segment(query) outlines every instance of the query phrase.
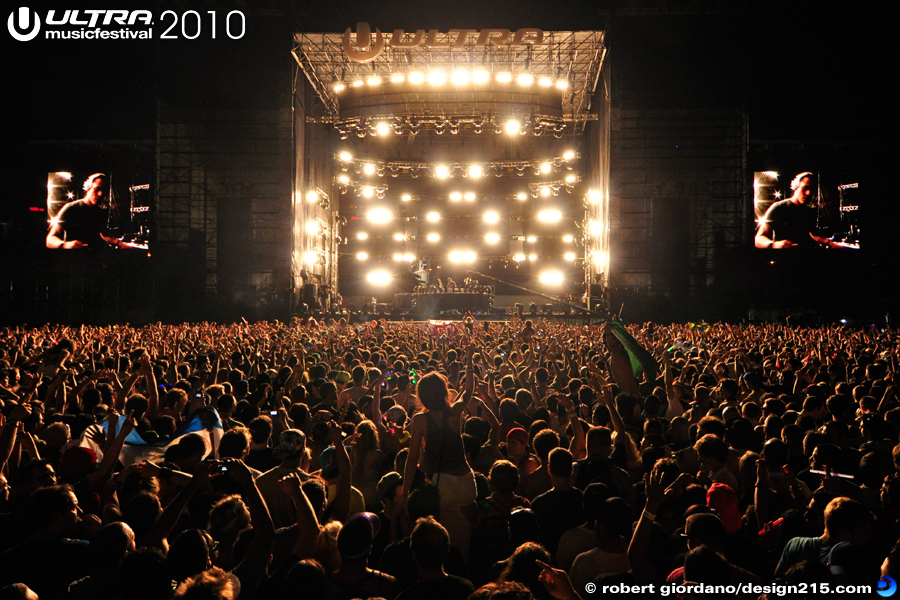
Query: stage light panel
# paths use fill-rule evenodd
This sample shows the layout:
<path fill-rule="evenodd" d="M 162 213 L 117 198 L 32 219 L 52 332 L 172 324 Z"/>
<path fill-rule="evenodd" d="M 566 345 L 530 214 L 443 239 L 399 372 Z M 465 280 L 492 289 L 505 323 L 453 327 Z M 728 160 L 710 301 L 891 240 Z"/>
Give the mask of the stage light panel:
<path fill-rule="evenodd" d="M 362 196 L 366 198 L 371 198 L 373 197 L 375 193 L 375 189 L 373 187 L 369 186 L 364 186 L 362 189 Z"/>
<path fill-rule="evenodd" d="M 513 260 L 516 262 L 522 262 L 526 260 L 526 256 L 522 253 L 518 253 L 513 256 Z"/>
<path fill-rule="evenodd" d="M 589 204 L 600 204 L 602 197 L 601 192 L 598 190 L 589 189 L 587 197 Z"/>
<path fill-rule="evenodd" d="M 317 221 L 313 220 L 314 221 L 308 221 L 305 225 L 305 230 L 307 234 L 312 235 L 318 235 L 321 231 L 320 225 Z"/>
<path fill-rule="evenodd" d="M 473 202 L 476 198 L 476 196 L 474 192 L 468 192 L 464 194 L 464 197 L 465 201 L 469 202 Z"/>
<path fill-rule="evenodd" d="M 407 77 L 408 81 L 412 84 L 417 85 L 423 84 L 425 80 L 425 76 L 422 72 L 414 71 L 409 73 Z"/>
<path fill-rule="evenodd" d="M 574 159 L 576 155 L 574 151 L 570 150 L 563 152 L 563 159 L 569 161 L 570 161 Z"/>
<path fill-rule="evenodd" d="M 363 167 L 363 173 L 370 176 L 374 174 L 375 174 L 376 168 L 374 164 L 372 163 L 366 163 Z"/>
<path fill-rule="evenodd" d="M 564 79 L 561 79 L 556 82 L 556 87 L 561 90 L 566 90 L 569 86 L 568 81 Z"/>
<path fill-rule="evenodd" d="M 411 201 L 412 197 L 410 194 L 405 194 L 401 195 L 401 201 L 406 202 L 407 202 Z"/>
<path fill-rule="evenodd" d="M 599 221 L 592 219 L 588 223 L 588 228 L 587 226 L 588 231 L 591 235 L 596 236 L 601 235 L 603 230 L 602 225 Z"/>
<path fill-rule="evenodd" d="M 540 190 L 540 195 L 545 198 L 550 196 L 552 193 L 552 189 L 549 187 L 544 186 Z"/>
<path fill-rule="evenodd" d="M 366 276 L 366 281 L 373 285 L 381 287 L 387 286 L 392 281 L 392 276 L 389 271 L 382 269 L 378 269 L 369 272 Z"/>
<path fill-rule="evenodd" d="M 563 242 L 568 243 L 574 242 L 574 238 L 571 234 L 567 234 L 563 236 Z"/>
<path fill-rule="evenodd" d="M 533 253 L 528 255 L 528 260 L 532 262 L 536 261 L 537 259 L 537 254 L 536 254 Z"/>
<path fill-rule="evenodd" d="M 553 80 L 548 77 L 544 76 L 539 78 L 538 83 L 541 87 L 551 87 L 553 84 Z"/>
<path fill-rule="evenodd" d="M 468 167 L 468 173 L 469 177 L 474 178 L 480 178 L 484 176 L 484 170 L 481 164 L 473 164 Z"/>
<path fill-rule="evenodd" d="M 383 82 L 382 81 L 381 77 L 377 75 L 371 75 L 366 79 L 367 84 L 371 86 L 376 86 Z"/>
<path fill-rule="evenodd" d="M 404 259 L 404 255 L 401 253 L 397 253 L 393 254 L 393 260 L 396 262 L 402 262 Z"/>
<path fill-rule="evenodd" d="M 367 240 L 369 236 L 366 232 L 359 232 L 356 236 L 358 240 L 363 241 Z"/>
<path fill-rule="evenodd" d="M 367 211 L 366 217 L 368 221 L 374 224 L 385 224 L 391 221 L 393 217 L 391 211 L 385 208 L 374 208 Z"/>
<path fill-rule="evenodd" d="M 393 239 L 396 241 L 405 241 L 405 235 L 402 233 L 398 232 L 393 235 Z"/>
<path fill-rule="evenodd" d="M 564 255 L 564 259 L 567 261 L 574 261 L 576 258 L 576 254 L 573 252 L 566 252 Z"/>
<path fill-rule="evenodd" d="M 470 79 L 470 72 L 466 69 L 461 68 L 453 70 L 451 74 L 450 79 L 451 83 L 457 86 L 463 86 L 468 84 Z"/>
<path fill-rule="evenodd" d="M 595 251 L 592 255 L 592 261 L 595 266 L 600 268 L 604 267 L 608 261 L 608 253 L 601 251 Z"/>
<path fill-rule="evenodd" d="M 352 84 L 353 87 L 360 87 L 365 83 L 361 80 L 354 80 Z"/>
<path fill-rule="evenodd" d="M 364 251 L 361 251 L 356 254 L 356 258 L 360 261 L 366 261 L 368 258 L 368 253 Z"/>
<path fill-rule="evenodd" d="M 394 83 L 401 83 L 405 81 L 405 77 L 404 74 L 400 73 L 395 73 L 391 75 L 391 82 Z"/>
<path fill-rule="evenodd" d="M 303 263 L 309 266 L 314 265 L 318 263 L 318 253 L 314 251 L 307 251 L 303 253 L 302 258 Z"/>
<path fill-rule="evenodd" d="M 555 223 L 560 221 L 562 217 L 561 211 L 557 209 L 544 209 L 537 213 L 537 220 L 543 223 Z"/>
<path fill-rule="evenodd" d="M 306 195 L 306 201 L 311 204 L 319 203 L 319 194 L 313 190 L 309 190 Z"/>
<path fill-rule="evenodd" d="M 392 127 L 386 122 L 378 122 L 376 125 L 376 135 L 381 136 L 385 136 L 391 133 Z"/>
<path fill-rule="evenodd" d="M 556 270 L 548 270 L 540 273 L 539 276 L 539 281 L 544 285 L 556 287 L 562 285 L 565 279 L 563 272 Z"/>
<path fill-rule="evenodd" d="M 337 82 L 339 83 L 335 83 L 333 87 L 334 91 L 339 93 L 345 89 L 345 85 L 343 83 Z"/>
<path fill-rule="evenodd" d="M 530 243 L 534 243 L 537 241 L 537 237 L 532 235 L 526 237 L 526 242 Z"/>
<path fill-rule="evenodd" d="M 438 87 L 446 84 L 447 80 L 447 74 L 441 69 L 435 69 L 429 71 L 427 76 L 429 84 L 433 86 Z"/>
<path fill-rule="evenodd" d="M 495 224 L 499 222 L 500 218 L 499 213 L 496 211 L 491 210 L 484 213 L 483 218 L 484 222 L 490 224 Z"/>
<path fill-rule="evenodd" d="M 487 70 L 483 69 L 475 69 L 472 73 L 472 82 L 477 85 L 482 85 L 488 83 L 490 79 L 490 74 Z"/>
<path fill-rule="evenodd" d="M 448 178 L 450 173 L 448 165 L 437 165 L 435 168 L 435 176 L 439 179 L 444 179 Z"/>
<path fill-rule="evenodd" d="M 542 163 L 541 163 L 539 167 L 540 173 L 545 174 L 547 174 L 551 172 L 552 168 L 552 163 L 546 161 Z"/>
<path fill-rule="evenodd" d="M 339 154 L 339 159 L 343 162 L 348 162 L 352 161 L 352 156 L 350 152 L 346 151 L 341 151 Z"/>
<path fill-rule="evenodd" d="M 475 252 L 470 250 L 456 250 L 449 252 L 448 257 L 449 262 L 456 264 L 470 264 L 476 262 L 477 256 Z"/>
<path fill-rule="evenodd" d="M 435 223 L 439 221 L 440 221 L 441 217 L 439 213 L 435 211 L 431 211 L 426 214 L 426 220 L 431 223 Z"/>
<path fill-rule="evenodd" d="M 510 119 L 505 122 L 504 127 L 504 131 L 509 135 L 514 135 L 519 134 L 521 127 L 521 123 L 516 119 Z"/>
<path fill-rule="evenodd" d="M 571 174 L 570 174 L 565 177 L 565 182 L 571 184 L 577 182 L 577 175 Z"/>
<path fill-rule="evenodd" d="M 508 83 L 512 81 L 512 77 L 511 73 L 504 71 L 497 73 L 496 77 L 496 81 L 500 83 Z"/>
<path fill-rule="evenodd" d="M 349 184 L 350 181 L 348 176 L 344 175 L 339 175 L 338 180 L 341 184 L 345 185 Z"/>
<path fill-rule="evenodd" d="M 490 232 L 485 235 L 485 242 L 489 244 L 495 244 L 499 243 L 500 239 L 500 235 L 494 232 Z"/>
<path fill-rule="evenodd" d="M 519 192 L 516 196 L 517 200 L 524 201 L 528 199 L 528 194 L 525 192 Z"/>
<path fill-rule="evenodd" d="M 454 202 L 458 202 L 462 200 L 462 193 L 458 192 L 451 192 L 449 196 L 450 200 Z"/>
<path fill-rule="evenodd" d="M 441 238 L 439 234 L 433 232 L 428 234 L 427 233 L 426 239 L 428 242 L 432 242 L 432 243 L 440 241 Z"/>

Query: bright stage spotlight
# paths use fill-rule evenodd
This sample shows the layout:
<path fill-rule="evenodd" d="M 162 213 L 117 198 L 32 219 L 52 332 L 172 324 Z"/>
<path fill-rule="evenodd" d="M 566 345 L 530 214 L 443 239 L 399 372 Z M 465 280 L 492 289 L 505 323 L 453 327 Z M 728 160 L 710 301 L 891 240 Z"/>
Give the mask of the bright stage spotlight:
<path fill-rule="evenodd" d="M 537 241 L 537 237 L 532 235 L 526 237 L 526 242 L 530 243 L 534 243 Z"/>
<path fill-rule="evenodd" d="M 374 224 L 385 224 L 391 221 L 393 216 L 390 210 L 383 208 L 373 208 L 367 212 L 366 216 L 367 220 Z"/>
<path fill-rule="evenodd" d="M 410 194 L 405 194 L 401 195 L 401 201 L 406 202 L 407 202 L 411 201 L 412 197 Z"/>
<path fill-rule="evenodd" d="M 446 84 L 447 80 L 447 74 L 441 69 L 435 69 L 430 71 L 429 72 L 427 77 L 430 85 L 437 87 Z"/>
<path fill-rule="evenodd" d="M 516 196 L 517 200 L 524 201 L 528 199 L 528 194 L 525 192 L 519 192 Z"/>
<path fill-rule="evenodd" d="M 539 171 L 543 174 L 547 174 L 551 172 L 553 166 L 551 162 L 546 161 L 542 163 L 541 163 L 539 167 Z"/>
<path fill-rule="evenodd" d="M 473 164 L 468 167 L 468 176 L 472 178 L 482 178 L 484 174 L 484 170 L 481 164 Z"/>
<path fill-rule="evenodd" d="M 364 186 L 362 189 L 362 193 L 363 197 L 368 198 L 372 198 L 375 194 L 375 189 L 371 186 Z"/>
<path fill-rule="evenodd" d="M 435 223 L 441 220 L 441 216 L 439 213 L 435 211 L 431 211 L 426 214 L 426 220 L 431 223 Z"/>
<path fill-rule="evenodd" d="M 437 165 L 435 168 L 435 176 L 439 179 L 444 179 L 448 178 L 450 174 L 449 167 L 446 165 Z"/>
<path fill-rule="evenodd" d="M 476 196 L 474 192 L 468 192 L 464 194 L 464 197 L 465 201 L 469 202 L 473 202 L 475 200 Z"/>
<path fill-rule="evenodd" d="M 496 76 L 496 81 L 500 83 L 509 83 L 512 79 L 512 75 L 508 72 L 504 71 L 502 72 L 498 72 Z"/>
<path fill-rule="evenodd" d="M 356 254 L 356 258 L 360 261 L 366 261 L 369 257 L 367 252 L 363 251 L 361 251 Z"/>
<path fill-rule="evenodd" d="M 368 85 L 372 86 L 376 86 L 380 84 L 382 81 L 381 77 L 376 75 L 373 75 L 368 77 L 366 81 Z"/>
<path fill-rule="evenodd" d="M 555 223 L 560 221 L 562 217 L 561 211 L 554 209 L 546 209 L 541 211 L 537 215 L 537 220 L 543 223 Z"/>
<path fill-rule="evenodd" d="M 551 87 L 553 84 L 553 80 L 548 77 L 544 76 L 539 78 L 538 82 L 541 87 Z"/>
<path fill-rule="evenodd" d="M 590 204 L 598 204 L 601 202 L 602 196 L 600 191 L 592 189 L 588 191 L 587 199 Z"/>
<path fill-rule="evenodd" d="M 311 204 L 316 204 L 319 200 L 319 194 L 315 190 L 307 191 L 306 197 L 306 201 Z"/>
<path fill-rule="evenodd" d="M 466 69 L 460 68 L 454 70 L 451 74 L 450 79 L 451 83 L 457 86 L 463 86 L 468 84 L 470 79 L 470 72 Z"/>
<path fill-rule="evenodd" d="M 510 119 L 505 122 L 504 126 L 504 130 L 507 134 L 511 135 L 515 135 L 520 133 L 521 127 L 521 123 L 516 119 Z"/>
<path fill-rule="evenodd" d="M 552 189 L 549 187 L 545 186 L 540 189 L 540 195 L 543 197 L 549 197 L 552 193 Z"/>
<path fill-rule="evenodd" d="M 376 124 L 376 135 L 380 136 L 384 136 L 388 135 L 391 131 L 391 126 L 386 122 L 381 121 Z"/>
<path fill-rule="evenodd" d="M 598 220 L 591 219 L 588 223 L 587 229 L 589 234 L 593 236 L 598 236 L 602 234 L 603 230 L 602 224 Z"/>
<path fill-rule="evenodd" d="M 453 192 L 449 194 L 449 199 L 454 202 L 458 202 L 463 199 L 462 198 L 462 194 L 459 192 Z"/>
<path fill-rule="evenodd" d="M 363 167 L 363 171 L 365 175 L 369 175 L 370 176 L 374 174 L 376 170 L 376 166 L 372 163 L 366 163 Z"/>
<path fill-rule="evenodd" d="M 363 241 L 364 241 L 368 239 L 368 234 L 365 232 L 359 232 L 356 236 L 358 240 Z"/>
<path fill-rule="evenodd" d="M 403 257 L 406 262 L 410 262 L 414 261 L 416 258 L 415 254 L 409 253 L 404 253 Z"/>
<path fill-rule="evenodd" d="M 404 255 L 401 253 L 397 253 L 393 254 L 393 260 L 396 262 L 402 262 L 404 259 Z"/>
<path fill-rule="evenodd" d="M 361 80 L 354 80 L 352 84 L 353 87 L 360 87 L 365 83 Z"/>
<path fill-rule="evenodd" d="M 485 235 L 485 242 L 489 244 L 495 244 L 499 243 L 500 239 L 500 235 L 494 232 L 490 232 Z"/>
<path fill-rule="evenodd" d="M 339 93 L 345 89 L 345 85 L 343 83 L 337 82 L 339 83 L 335 83 L 333 87 L 334 91 Z"/>
<path fill-rule="evenodd" d="M 449 252 L 448 256 L 449 263 L 457 264 L 469 264 L 473 263 L 477 260 L 477 256 L 474 251 L 466 250 L 457 250 Z"/>
<path fill-rule="evenodd" d="M 520 86 L 528 86 L 532 85 L 534 81 L 534 77 L 529 73 L 522 73 L 517 76 L 516 81 Z"/>
<path fill-rule="evenodd" d="M 343 162 L 348 162 L 352 161 L 352 156 L 350 152 L 346 151 L 341 151 L 339 154 L 339 159 Z"/>
<path fill-rule="evenodd" d="M 477 85 L 482 85 L 488 83 L 490 79 L 490 74 L 487 70 L 483 69 L 474 69 L 471 78 L 473 83 Z"/>
<path fill-rule="evenodd" d="M 576 155 L 574 151 L 570 150 L 566 151 L 565 151 L 563 155 L 563 159 L 569 161 L 574 159 Z"/>
<path fill-rule="evenodd" d="M 575 253 L 570 251 L 571 252 L 566 252 L 564 255 L 564 259 L 567 261 L 573 261 L 577 258 Z"/>
<path fill-rule="evenodd" d="M 382 269 L 370 271 L 366 276 L 366 281 L 373 285 L 381 287 L 387 286 L 392 281 L 392 276 L 389 271 Z"/>
<path fill-rule="evenodd" d="M 567 184 L 571 184 L 576 183 L 578 178 L 577 175 L 571 174 L 570 174 L 565 177 L 565 181 Z"/>
<path fill-rule="evenodd" d="M 538 257 L 536 256 L 538 255 L 533 253 L 528 255 L 528 260 L 532 262 L 536 261 Z"/>
<path fill-rule="evenodd" d="M 428 233 L 426 237 L 426 241 L 434 243 L 440 241 L 441 238 L 439 234 L 435 233 Z"/>
<path fill-rule="evenodd" d="M 561 79 L 556 82 L 556 87 L 561 90 L 566 90 L 569 86 L 568 81 L 564 79 Z"/>
<path fill-rule="evenodd" d="M 391 82 L 394 83 L 401 83 L 405 80 L 405 76 L 401 73 L 395 73 L 391 75 Z"/>
<path fill-rule="evenodd" d="M 398 232 L 393 235 L 393 239 L 396 241 L 405 241 L 405 235 L 402 233 Z"/>
<path fill-rule="evenodd" d="M 344 175 L 340 175 L 338 178 L 339 183 L 345 185 L 349 184 L 350 181 L 348 176 Z"/>
<path fill-rule="evenodd" d="M 410 84 L 419 85 L 425 82 L 425 76 L 422 72 L 416 71 L 412 71 L 414 72 L 410 72 L 407 78 Z"/>
<path fill-rule="evenodd" d="M 562 240 L 566 243 L 570 243 L 574 241 L 574 237 L 570 234 L 567 234 L 563 236 Z"/>
<path fill-rule="evenodd" d="M 312 235 L 317 235 L 321 232 L 321 228 L 318 222 L 313 220 L 314 221 L 308 221 L 305 225 L 305 230 L 307 234 Z"/>
<path fill-rule="evenodd" d="M 304 264 L 310 266 L 318 264 L 319 260 L 319 256 L 317 252 L 313 251 L 305 251 L 302 256 L 302 260 Z"/>
<path fill-rule="evenodd" d="M 490 224 L 495 224 L 499 222 L 500 218 L 499 213 L 496 211 L 491 210 L 484 213 L 483 218 L 484 222 Z"/>
<path fill-rule="evenodd" d="M 526 256 L 522 253 L 518 253 L 513 256 L 513 260 L 516 262 L 522 262 L 526 260 Z"/>
<path fill-rule="evenodd" d="M 563 273 L 557 270 L 548 270 L 540 273 L 539 280 L 543 285 L 552 286 L 556 287 L 562 285 L 564 281 L 564 277 Z"/>

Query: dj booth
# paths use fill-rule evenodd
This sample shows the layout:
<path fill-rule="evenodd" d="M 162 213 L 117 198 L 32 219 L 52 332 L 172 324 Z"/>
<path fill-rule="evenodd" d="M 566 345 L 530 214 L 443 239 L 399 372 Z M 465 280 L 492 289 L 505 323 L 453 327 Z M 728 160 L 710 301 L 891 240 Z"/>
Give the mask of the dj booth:
<path fill-rule="evenodd" d="M 492 311 L 493 294 L 489 292 L 478 292 L 460 291 L 458 292 L 445 292 L 401 294 L 394 294 L 394 311 L 411 311 L 431 313 L 438 313 L 448 311 L 457 311 L 461 313 L 470 310 L 474 313 Z"/>

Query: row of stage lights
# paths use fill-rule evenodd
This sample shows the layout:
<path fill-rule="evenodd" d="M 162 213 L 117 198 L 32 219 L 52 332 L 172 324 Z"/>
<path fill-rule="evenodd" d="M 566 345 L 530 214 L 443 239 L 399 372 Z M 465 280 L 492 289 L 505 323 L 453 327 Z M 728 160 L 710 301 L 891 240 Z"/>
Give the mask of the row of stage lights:
<path fill-rule="evenodd" d="M 530 243 L 535 243 L 540 239 L 544 238 L 532 235 L 527 236 L 515 235 L 508 238 L 512 241 L 522 241 Z M 413 241 L 417 239 L 413 236 L 407 236 L 399 231 L 392 236 L 393 240 L 398 242 Z M 500 235 L 494 232 L 490 232 L 485 235 L 485 241 L 489 244 L 495 244 L 500 242 Z M 365 241 L 369 239 L 369 234 L 366 232 L 359 232 L 356 236 L 357 240 L 361 241 Z M 566 234 L 561 238 L 564 243 L 574 243 L 574 236 L 570 234 Z M 440 241 L 439 233 L 433 235 L 437 237 L 430 238 L 426 237 L 428 241 L 433 242 Z"/>
<path fill-rule="evenodd" d="M 581 180 L 577 175 L 572 175 L 563 180 L 528 184 L 529 192 L 520 191 L 510 198 L 514 198 L 520 201 L 526 201 L 529 197 L 533 198 L 558 196 L 562 190 L 570 194 L 574 192 L 574 184 Z M 341 187 L 341 193 L 346 193 L 352 190 L 356 197 L 384 199 L 388 189 L 387 185 L 365 185 L 350 181 L 349 177 L 342 175 L 337 178 L 337 182 Z M 462 201 L 473 202 L 479 197 L 475 192 L 463 192 L 455 191 L 448 194 L 448 199 L 454 203 Z M 601 194 L 595 190 L 588 190 L 585 201 L 589 204 L 599 204 L 602 198 Z M 414 200 L 422 200 L 422 196 L 405 193 L 400 196 L 401 202 L 410 202 Z M 320 203 L 320 196 L 314 192 L 307 192 L 307 201 L 312 204 Z"/>
<path fill-rule="evenodd" d="M 519 87 L 528 88 L 536 85 L 541 88 L 549 89 L 553 88 L 563 91 L 568 89 L 570 85 L 567 78 L 554 79 L 548 76 L 536 76 L 531 73 L 523 72 L 515 75 L 509 71 L 501 71 L 494 73 L 482 68 L 469 69 L 465 68 L 457 68 L 450 71 L 438 67 L 424 71 L 397 72 L 385 77 L 375 74 L 351 81 L 335 81 L 332 87 L 335 92 L 340 93 L 349 87 L 358 88 L 365 86 L 372 88 L 380 86 L 385 83 L 401 84 L 408 83 L 414 86 L 427 85 L 438 88 L 448 85 L 459 87 L 486 85 L 492 81 L 503 85 L 515 82 Z"/>
<path fill-rule="evenodd" d="M 570 171 L 574 169 L 574 161 L 581 156 L 571 149 L 559 156 L 547 159 L 524 161 L 493 161 L 481 163 L 441 163 L 435 164 L 419 162 L 385 161 L 354 158 L 350 152 L 345 150 L 338 153 L 337 158 L 344 173 L 352 168 L 355 173 L 370 176 L 383 177 L 389 174 L 394 178 L 404 174 L 414 178 L 424 174 L 439 179 L 453 178 L 457 176 L 478 179 L 492 175 L 499 177 L 509 174 L 524 176 L 529 169 L 536 176 L 559 173 L 564 169 Z"/>
<path fill-rule="evenodd" d="M 375 225 L 384 225 L 392 221 L 395 215 L 392 211 L 384 207 L 374 207 L 366 212 L 366 220 Z M 563 214 L 559 209 L 551 208 L 539 210 L 535 215 L 536 220 L 541 223 L 552 224 L 558 223 L 563 219 Z M 499 212 L 492 210 L 488 210 L 481 216 L 486 224 L 495 224 L 499 222 L 501 218 Z M 441 221 L 443 217 L 441 213 L 437 211 L 429 211 L 424 216 L 424 220 L 429 223 L 437 223 Z M 405 218 L 408 221 L 419 220 L 420 217 L 413 216 Z M 314 225 L 318 221 L 309 221 Z"/>
<path fill-rule="evenodd" d="M 541 284 L 548 287 L 560 287 L 565 283 L 566 279 L 564 272 L 555 269 L 547 269 L 538 274 L 538 279 Z M 385 287 L 389 285 L 395 276 L 389 271 L 385 269 L 375 269 L 366 274 L 366 281 L 371 285 L 379 287 Z M 531 260 L 537 260 L 537 256 L 533 258 L 527 257 Z"/>
<path fill-rule="evenodd" d="M 472 264 L 478 261 L 478 257 L 474 251 L 468 250 L 455 250 L 448 253 L 448 261 L 452 264 Z M 523 253 L 516 253 L 510 258 L 514 262 L 534 262 L 540 259 L 545 259 L 549 260 L 553 257 L 541 256 L 535 253 L 531 253 L 527 255 Z M 393 262 L 399 262 L 410 263 L 418 259 L 416 255 L 411 253 L 396 253 L 392 255 Z M 572 262 L 580 258 L 573 252 L 566 252 L 563 256 L 563 260 L 567 262 Z M 357 260 L 362 262 L 367 261 L 370 257 L 368 253 L 364 251 L 360 251 L 355 254 Z"/>
<path fill-rule="evenodd" d="M 353 133 L 359 138 L 406 134 L 417 135 L 423 130 L 433 131 L 437 136 L 448 132 L 453 136 L 463 131 L 469 129 L 476 134 L 482 134 L 486 128 L 497 134 L 506 134 L 511 136 L 532 134 L 537 137 L 547 132 L 561 139 L 566 127 L 566 121 L 558 117 L 536 115 L 532 117 L 507 117 L 502 119 L 494 116 L 464 116 L 438 117 L 424 115 L 405 117 L 401 116 L 364 118 L 358 117 L 343 118 L 333 121 L 334 127 L 338 130 L 341 140 L 347 140 Z"/>

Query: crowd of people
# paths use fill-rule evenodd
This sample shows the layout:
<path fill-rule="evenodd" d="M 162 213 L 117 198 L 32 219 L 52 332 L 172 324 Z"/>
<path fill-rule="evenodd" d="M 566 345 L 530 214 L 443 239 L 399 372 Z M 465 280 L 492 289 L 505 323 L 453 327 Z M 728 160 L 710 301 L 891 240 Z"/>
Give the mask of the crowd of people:
<path fill-rule="evenodd" d="M 898 334 L 893 329 L 793 326 L 774 324 L 579 325 L 514 318 L 508 321 L 443 323 L 315 321 L 89 327 L 5 328 L 0 339 L 0 599 L 353 599 L 587 599 L 595 592 L 628 590 L 629 597 L 738 598 L 868 597 L 900 570 L 900 400 L 897 396 Z"/>

